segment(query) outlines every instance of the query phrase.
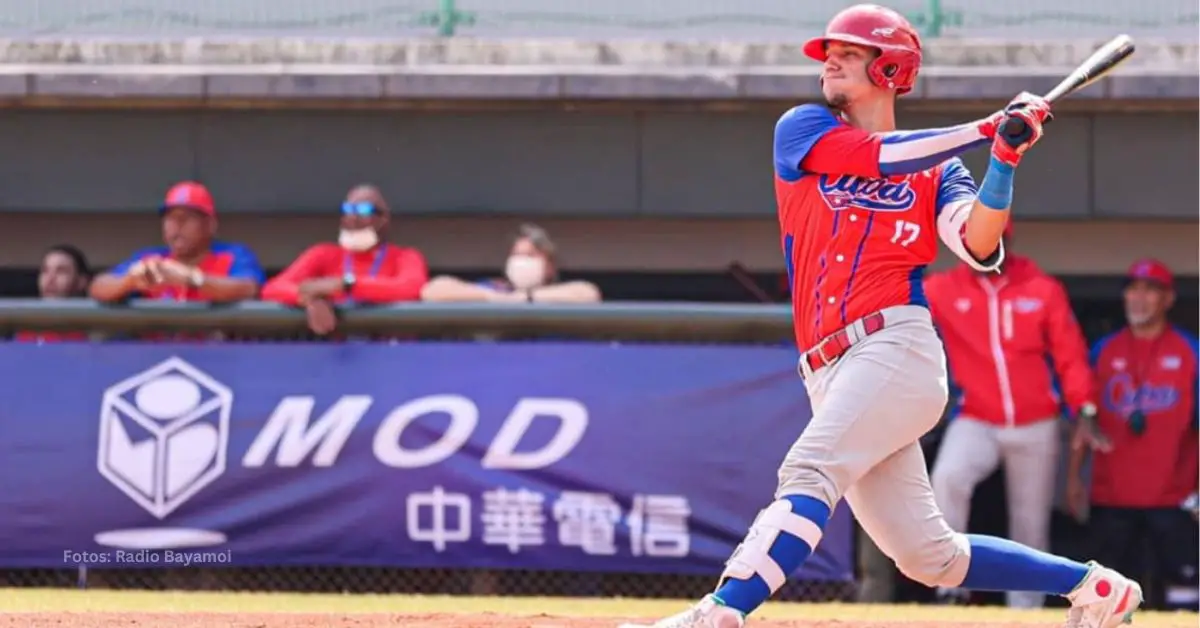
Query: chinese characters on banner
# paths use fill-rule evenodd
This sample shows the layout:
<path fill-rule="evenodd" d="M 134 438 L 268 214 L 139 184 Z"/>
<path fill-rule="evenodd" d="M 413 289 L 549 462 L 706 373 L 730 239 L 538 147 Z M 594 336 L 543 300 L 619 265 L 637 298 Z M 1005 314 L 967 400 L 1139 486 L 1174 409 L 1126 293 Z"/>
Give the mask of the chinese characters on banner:
<path fill-rule="evenodd" d="M 475 521 L 480 522 L 482 544 L 503 547 L 515 554 L 527 547 L 538 547 L 553 543 L 565 548 L 577 548 L 587 555 L 610 556 L 618 554 L 617 531 L 622 524 L 628 529 L 629 553 L 635 556 L 677 558 L 686 556 L 691 548 L 688 521 L 691 511 L 686 497 L 670 495 L 634 495 L 629 511 L 624 512 L 615 498 L 610 494 L 566 491 L 559 493 L 551 504 L 545 494 L 521 488 L 514 490 L 499 488 L 484 492 L 479 501 L 479 514 L 475 516 L 473 499 L 469 495 L 445 491 L 440 485 L 429 491 L 410 493 L 406 500 L 406 531 L 410 540 L 430 544 L 435 551 L 443 552 L 449 544 L 469 542 L 475 538 Z"/>

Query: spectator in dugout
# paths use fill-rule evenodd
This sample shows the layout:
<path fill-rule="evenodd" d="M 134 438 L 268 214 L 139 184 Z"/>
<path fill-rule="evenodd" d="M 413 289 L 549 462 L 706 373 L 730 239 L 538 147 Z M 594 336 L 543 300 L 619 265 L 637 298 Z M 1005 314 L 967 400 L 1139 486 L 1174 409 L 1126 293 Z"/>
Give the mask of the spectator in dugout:
<path fill-rule="evenodd" d="M 1087 357 L 1087 342 L 1075 317 L 1064 286 L 1028 258 L 1008 251 L 1012 241 L 1011 224 L 1003 236 L 1006 255 L 999 273 L 980 273 L 963 264 L 953 269 L 928 276 L 924 286 L 932 317 L 943 339 L 954 392 L 947 425 L 930 477 L 937 502 L 951 528 L 966 533 L 974 488 L 1004 464 L 1011 539 L 1042 551 L 1049 550 L 1051 521 L 1059 473 L 1060 447 L 1065 426 L 1060 420 L 1064 403 L 1056 390 L 1055 373 L 1071 417 L 1094 417 L 1096 407 L 1092 376 Z M 1008 607 L 1037 608 L 1044 605 L 1044 595 L 1030 592 L 1011 592 L 1006 595 Z M 965 602 L 965 591 L 944 589 L 938 592 L 943 603 Z"/>
<path fill-rule="evenodd" d="M 451 276 L 439 276 L 430 281 L 421 292 L 422 300 L 433 302 L 543 303 L 596 303 L 602 300 L 600 290 L 593 283 L 581 280 L 560 281 L 557 252 L 557 248 L 546 232 L 538 226 L 527 224 L 521 227 L 512 241 L 502 277 L 471 282 Z"/>
<path fill-rule="evenodd" d="M 1098 430 L 1091 438 L 1077 438 L 1073 444 L 1067 476 L 1067 505 L 1076 520 L 1087 523 L 1091 555 L 1104 565 L 1136 575 L 1147 574 L 1149 608 L 1198 610 L 1197 556 L 1200 550 L 1196 500 L 1200 476 L 1200 437 L 1198 430 L 1198 344 L 1195 336 L 1168 323 L 1166 314 L 1175 302 L 1174 278 L 1168 267 L 1154 259 L 1135 262 L 1129 269 L 1123 295 L 1127 326 L 1098 340 L 1090 353 L 1101 399 L 1095 424 L 1080 424 L 1077 431 Z M 1090 489 L 1083 475 L 1085 458 L 1094 450 Z"/>
<path fill-rule="evenodd" d="M 225 303 L 254 299 L 264 279 L 264 273 L 254 253 L 244 245 L 216 240 L 217 215 L 212 196 L 206 187 L 196 182 L 185 181 L 172 186 L 159 209 L 164 245 L 142 249 L 109 271 L 97 277 L 90 287 L 90 296 L 100 302 L 119 302 L 133 297 L 198 302 Z"/>
<path fill-rule="evenodd" d="M 305 308 L 310 329 L 319 336 L 334 332 L 337 324 L 335 304 L 384 304 L 418 300 L 428 277 L 427 263 L 421 251 L 388 243 L 391 209 L 379 189 L 371 185 L 360 185 L 350 190 L 341 206 L 339 241 L 316 244 L 306 250 L 280 274 L 269 281 L 263 288 L 262 299 Z"/>
<path fill-rule="evenodd" d="M 37 279 L 38 292 L 41 299 L 65 299 L 86 297 L 92 273 L 84 253 L 76 247 L 68 244 L 59 244 L 49 248 L 43 255 Z M 35 342 L 39 343 L 89 340 L 89 334 L 77 331 L 66 331 L 60 332 L 26 330 L 15 333 L 14 340 L 22 342 Z"/>

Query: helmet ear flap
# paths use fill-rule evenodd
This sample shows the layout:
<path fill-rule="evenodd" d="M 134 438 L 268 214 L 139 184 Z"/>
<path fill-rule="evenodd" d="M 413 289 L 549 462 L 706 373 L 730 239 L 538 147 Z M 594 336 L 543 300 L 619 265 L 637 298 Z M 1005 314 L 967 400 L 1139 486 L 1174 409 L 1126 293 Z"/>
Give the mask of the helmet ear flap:
<path fill-rule="evenodd" d="M 868 66 L 868 75 L 874 84 L 887 89 L 896 89 L 900 95 L 909 92 L 915 82 L 917 73 L 920 63 L 920 53 L 896 50 L 883 50 L 879 56 Z"/>

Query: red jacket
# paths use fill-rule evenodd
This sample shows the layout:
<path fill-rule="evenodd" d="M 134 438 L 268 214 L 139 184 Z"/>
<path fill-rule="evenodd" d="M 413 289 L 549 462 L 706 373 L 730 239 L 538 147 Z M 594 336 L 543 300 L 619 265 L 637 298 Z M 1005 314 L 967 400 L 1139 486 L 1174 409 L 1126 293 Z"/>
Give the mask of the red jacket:
<path fill-rule="evenodd" d="M 421 290 L 428 280 L 428 270 L 425 258 L 418 250 L 383 244 L 369 251 L 352 253 L 333 243 L 323 243 L 312 246 L 281 273 L 266 283 L 262 290 L 261 299 L 289 305 L 298 304 L 300 284 L 309 279 L 326 278 L 340 278 L 349 272 L 355 276 L 355 283 L 350 294 L 339 294 L 334 301 L 343 302 L 349 299 L 363 303 L 379 304 L 419 300 Z"/>
<path fill-rule="evenodd" d="M 1059 416 L 1062 402 L 1056 390 L 1051 369 L 1051 362 L 1070 411 L 1075 414 L 1084 404 L 1095 404 L 1094 383 L 1088 361 L 1088 348 L 1061 282 L 1041 271 L 1031 259 L 1009 254 L 1000 274 L 981 275 L 964 265 L 949 271 L 930 275 L 925 282 L 925 290 L 933 317 L 945 345 L 952 380 L 961 393 L 957 413 L 1000 426 L 1024 425 Z"/>

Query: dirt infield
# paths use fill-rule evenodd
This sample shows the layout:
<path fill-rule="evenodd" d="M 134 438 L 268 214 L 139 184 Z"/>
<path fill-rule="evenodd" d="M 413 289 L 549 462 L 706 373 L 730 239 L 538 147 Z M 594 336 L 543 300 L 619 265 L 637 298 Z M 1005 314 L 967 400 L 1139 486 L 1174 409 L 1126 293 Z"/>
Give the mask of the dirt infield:
<path fill-rule="evenodd" d="M 451 596 L 139 591 L 0 588 L 0 628 L 538 628 L 616 628 L 621 622 L 635 620 L 646 624 L 687 607 L 691 600 L 482 596 L 474 597 Z M 747 628 L 1060 628 L 1066 611 L 1055 608 L 1033 611 L 1008 610 L 1001 607 L 830 604 L 769 602 L 748 623 Z M 1197 628 L 1197 613 L 1147 613 L 1134 617 L 1135 628 Z"/>
<path fill-rule="evenodd" d="M 431 614 L 409 615 L 376 613 L 360 614 L 286 613 L 86 613 L 16 613 L 0 615 L 0 628 L 114 628 L 118 627 L 151 628 L 432 628 L 616 628 L 621 622 L 639 618 L 620 618 L 533 616 L 520 617 L 500 614 Z M 1042 622 L 986 622 L 870 621 L 753 619 L 746 628 L 908 628 L 981 628 L 1050 628 L 1061 624 Z M 1195 615 L 1179 616 L 1178 621 L 1156 625 L 1183 628 L 1195 628 Z M 639 619 L 649 624 L 647 617 Z"/>

